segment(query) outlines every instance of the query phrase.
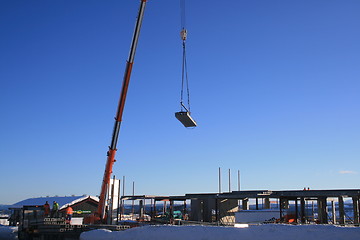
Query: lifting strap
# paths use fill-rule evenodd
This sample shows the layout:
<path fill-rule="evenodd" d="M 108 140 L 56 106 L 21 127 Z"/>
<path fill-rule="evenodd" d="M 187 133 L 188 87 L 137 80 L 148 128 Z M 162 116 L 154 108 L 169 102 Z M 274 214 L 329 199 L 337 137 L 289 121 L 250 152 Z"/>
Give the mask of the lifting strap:
<path fill-rule="evenodd" d="M 185 0 L 180 0 L 181 21 L 181 30 L 180 34 L 182 42 L 182 49 L 183 47 L 182 56 L 182 78 L 181 87 L 180 106 L 182 112 L 185 108 L 185 111 L 190 113 L 190 99 L 189 84 L 187 71 L 186 50 L 186 45 L 187 33 L 186 26 L 185 5 Z M 187 101 L 187 106 L 184 105 L 184 86 L 186 87 Z"/>
<path fill-rule="evenodd" d="M 191 112 L 190 111 L 190 101 L 189 84 L 187 70 L 186 51 L 186 47 L 187 31 L 185 25 L 185 0 L 180 0 L 181 20 L 181 29 L 180 34 L 182 42 L 182 50 L 183 48 L 182 55 L 182 76 L 180 104 L 180 112 L 175 112 L 175 117 L 187 128 L 193 128 L 197 126 L 197 124 L 195 120 L 190 116 Z M 187 99 L 187 106 L 185 106 L 183 101 L 184 99 L 184 86 L 186 87 Z"/>

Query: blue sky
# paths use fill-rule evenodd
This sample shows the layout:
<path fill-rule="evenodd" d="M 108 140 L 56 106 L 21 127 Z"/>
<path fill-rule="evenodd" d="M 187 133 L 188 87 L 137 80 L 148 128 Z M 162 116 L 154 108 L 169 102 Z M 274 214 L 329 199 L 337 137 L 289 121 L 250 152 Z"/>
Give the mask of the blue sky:
<path fill-rule="evenodd" d="M 199 125 L 194 129 L 185 129 L 173 115 L 179 108 L 181 73 L 180 9 L 178 0 L 148 0 L 122 123 L 114 172 L 117 177 L 126 176 L 126 193 L 130 194 L 132 181 L 136 181 L 136 194 L 173 195 L 198 192 L 217 192 L 218 166 L 223 169 L 223 190 L 227 190 L 227 169 L 232 169 L 232 189 L 236 189 L 236 171 L 241 170 L 241 188 L 246 190 L 265 189 L 301 189 L 305 187 L 316 189 L 359 188 L 360 176 L 360 43 L 360 0 L 322 0 L 312 1 L 264 0 L 186 1 L 186 11 L 188 72 L 190 84 L 192 115 Z M 0 100 L 1 114 L 0 123 L 1 203 L 13 203 L 29 197 L 79 194 L 99 194 L 123 75 L 139 4 L 138 0 L 78 1 L 39 1 L 1 0 L 0 5 Z"/>

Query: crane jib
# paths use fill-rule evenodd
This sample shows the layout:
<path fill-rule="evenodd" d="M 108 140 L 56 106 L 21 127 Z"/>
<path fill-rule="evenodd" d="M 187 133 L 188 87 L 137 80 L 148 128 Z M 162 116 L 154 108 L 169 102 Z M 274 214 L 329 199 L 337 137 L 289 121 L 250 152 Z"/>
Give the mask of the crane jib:
<path fill-rule="evenodd" d="M 143 18 L 146 2 L 146 0 L 141 0 L 140 6 L 137 18 L 130 49 L 129 56 L 126 66 L 120 97 L 116 115 L 115 120 L 111 143 L 108 150 L 107 155 L 108 155 L 102 184 L 101 188 L 101 192 L 99 198 L 99 203 L 97 213 L 101 221 L 103 221 L 105 217 L 106 197 L 107 189 L 110 183 L 110 181 L 113 165 L 115 161 L 116 147 L 120 130 L 121 120 L 122 122 L 122 116 L 125 104 L 126 97 L 130 79 L 132 67 L 140 32 L 141 25 Z"/>

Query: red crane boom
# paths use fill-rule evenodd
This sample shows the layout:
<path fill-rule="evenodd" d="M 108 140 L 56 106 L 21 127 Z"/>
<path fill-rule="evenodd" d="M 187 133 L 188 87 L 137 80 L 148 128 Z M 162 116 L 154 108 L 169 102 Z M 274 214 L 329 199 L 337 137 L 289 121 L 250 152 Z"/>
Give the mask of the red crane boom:
<path fill-rule="evenodd" d="M 113 130 L 111 143 L 108 150 L 107 155 L 107 160 L 104 173 L 99 202 L 97 213 L 100 218 L 100 220 L 104 220 L 105 216 L 106 198 L 107 189 L 109 185 L 114 162 L 116 161 L 115 158 L 117 147 L 116 149 L 121 124 L 123 111 L 124 109 L 127 92 L 130 80 L 131 73 L 135 55 L 137 45 L 144 13 L 146 2 L 148 0 L 141 0 L 140 6 L 137 18 L 134 32 L 129 55 L 127 62 L 119 101 L 117 111 L 115 118 L 115 122 Z"/>

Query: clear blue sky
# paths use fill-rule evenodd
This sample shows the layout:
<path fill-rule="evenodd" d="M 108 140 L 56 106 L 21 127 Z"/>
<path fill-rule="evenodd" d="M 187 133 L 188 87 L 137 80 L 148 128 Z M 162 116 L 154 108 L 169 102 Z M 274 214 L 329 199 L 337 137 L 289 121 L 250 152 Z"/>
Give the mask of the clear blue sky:
<path fill-rule="evenodd" d="M 199 126 L 195 129 L 185 129 L 173 116 L 179 109 L 181 70 L 180 9 L 178 0 L 148 0 L 119 138 L 114 174 L 118 177 L 126 176 L 126 192 L 130 194 L 132 181 L 136 181 L 136 193 L 166 195 L 217 191 L 218 167 L 223 168 L 223 190 L 227 190 L 227 169 L 232 168 L 232 189 L 236 189 L 236 171 L 241 170 L 241 189 L 301 189 L 306 186 L 315 189 L 360 188 L 360 0 L 306 0 L 302 1 L 276 0 L 261 0 L 187 1 L 186 20 L 188 32 L 187 50 L 192 113 Z M 29 197 L 80 194 L 99 194 L 123 75 L 139 4 L 139 0 L 75 1 L 50 1 L 0 0 L 0 162 L 1 166 L 0 203 L 13 203 Z"/>

